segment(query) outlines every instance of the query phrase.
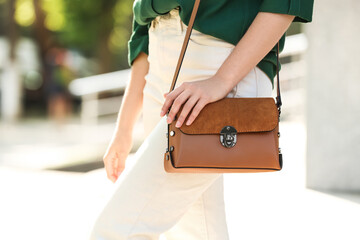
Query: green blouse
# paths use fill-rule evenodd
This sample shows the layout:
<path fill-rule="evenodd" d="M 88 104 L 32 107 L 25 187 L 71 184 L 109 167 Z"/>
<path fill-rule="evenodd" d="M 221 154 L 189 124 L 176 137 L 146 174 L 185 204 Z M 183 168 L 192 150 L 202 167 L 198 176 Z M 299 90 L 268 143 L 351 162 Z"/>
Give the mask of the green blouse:
<path fill-rule="evenodd" d="M 211 35 L 236 45 L 247 30 L 256 16 L 258 12 L 268 12 L 295 15 L 294 22 L 302 22 L 304 23 L 312 21 L 313 5 L 314 0 L 204 0 L 200 2 L 193 28 L 205 34 Z M 133 6 L 133 18 L 132 33 L 128 45 L 128 63 L 131 67 L 134 60 L 140 52 L 148 53 L 148 42 L 149 44 L 148 32 L 151 22 L 156 16 L 165 14 L 175 7 L 179 6 L 179 15 L 184 24 L 188 25 L 195 0 L 135 0 Z M 274 78 L 276 74 L 276 46 L 256 65 L 267 74 L 274 84 Z M 285 33 L 280 40 L 280 51 L 282 51 L 285 43 Z"/>

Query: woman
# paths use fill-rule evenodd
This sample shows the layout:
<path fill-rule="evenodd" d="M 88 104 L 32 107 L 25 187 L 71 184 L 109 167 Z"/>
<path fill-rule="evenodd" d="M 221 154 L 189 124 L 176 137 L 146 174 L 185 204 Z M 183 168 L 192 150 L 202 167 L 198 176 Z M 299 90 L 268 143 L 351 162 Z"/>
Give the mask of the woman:
<path fill-rule="evenodd" d="M 226 223 L 223 194 L 223 173 L 166 173 L 163 166 L 163 157 L 166 147 L 166 135 L 167 127 L 181 106 L 185 104 L 177 123 L 178 128 L 183 124 L 191 124 L 205 105 L 226 97 L 269 97 L 272 93 L 276 68 L 275 46 L 279 40 L 281 51 L 284 44 L 286 30 L 293 21 L 304 22 L 311 22 L 313 4 L 313 0 L 257 0 L 229 0 L 225 1 L 211 0 L 201 1 L 175 89 L 171 93 L 166 94 L 169 90 L 193 6 L 195 0 L 135 0 L 133 7 L 134 15 L 132 35 L 128 44 L 129 50 L 128 62 L 131 67 L 131 78 L 124 97 L 113 138 L 103 158 L 108 178 L 116 184 L 116 189 L 94 224 L 90 238 L 95 240 L 126 239 L 157 239 L 162 235 L 168 240 L 180 239 L 185 240 L 224 240 L 229 239 Z M 134 156 L 133 160 L 125 166 L 126 159 L 131 148 L 133 126 L 142 109 L 146 138 Z M 164 115 L 173 103 L 168 116 Z M 189 122 L 182 122 L 189 114 Z"/>

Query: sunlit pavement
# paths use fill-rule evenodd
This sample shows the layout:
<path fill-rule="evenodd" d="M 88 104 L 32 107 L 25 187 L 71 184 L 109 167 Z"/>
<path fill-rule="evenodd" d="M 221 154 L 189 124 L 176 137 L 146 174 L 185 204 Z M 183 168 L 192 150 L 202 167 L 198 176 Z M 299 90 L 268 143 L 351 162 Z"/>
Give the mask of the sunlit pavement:
<path fill-rule="evenodd" d="M 358 230 L 360 219 L 360 195 L 340 194 L 330 194 L 312 190 L 305 188 L 305 132 L 304 125 L 300 122 L 282 122 L 280 126 L 281 137 L 280 142 L 284 159 L 284 168 L 279 172 L 244 174 L 225 174 L 225 198 L 228 224 L 231 240 L 244 239 L 248 240 L 281 239 L 285 240 L 304 239 L 340 239 L 345 240 L 360 239 L 360 234 Z M 107 179 L 103 168 L 85 173 L 73 173 L 54 171 L 31 170 L 18 168 L 0 167 L 0 239 L 6 240 L 19 239 L 53 240 L 57 239 L 68 240 L 80 240 L 85 239 L 97 214 L 114 189 L 114 184 Z M 131 161 L 132 154 L 127 160 Z"/>
<path fill-rule="evenodd" d="M 101 160 L 111 137 L 115 127 L 114 120 L 101 122 L 101 124 L 81 124 L 78 117 L 76 116 L 68 119 L 64 124 L 56 124 L 56 122 L 48 119 L 33 119 L 23 120 L 13 124 L 7 124 L 0 121 L 0 166 L 23 167 L 29 169 L 45 169 L 63 167 L 69 165 L 77 165 Z M 143 124 L 140 118 L 135 125 L 133 133 L 134 138 L 133 151 L 141 144 L 143 138 Z"/>

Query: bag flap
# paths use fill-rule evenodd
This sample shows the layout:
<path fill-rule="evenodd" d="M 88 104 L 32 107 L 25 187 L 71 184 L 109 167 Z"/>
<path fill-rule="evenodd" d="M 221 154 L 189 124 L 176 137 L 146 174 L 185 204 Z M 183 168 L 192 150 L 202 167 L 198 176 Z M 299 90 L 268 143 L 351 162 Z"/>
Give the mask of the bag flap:
<path fill-rule="evenodd" d="M 200 112 L 191 125 L 188 126 L 185 124 L 191 112 L 188 115 L 180 128 L 181 131 L 186 134 L 219 134 L 224 127 L 229 125 L 234 127 L 238 133 L 245 132 L 257 132 L 272 131 L 278 124 L 278 110 L 274 98 L 270 97 L 248 98 L 229 98 L 227 97 L 215 102 L 208 103 Z M 178 118 L 184 105 L 183 103 L 176 115 L 176 119 Z M 175 126 L 176 121 L 173 122 Z"/>

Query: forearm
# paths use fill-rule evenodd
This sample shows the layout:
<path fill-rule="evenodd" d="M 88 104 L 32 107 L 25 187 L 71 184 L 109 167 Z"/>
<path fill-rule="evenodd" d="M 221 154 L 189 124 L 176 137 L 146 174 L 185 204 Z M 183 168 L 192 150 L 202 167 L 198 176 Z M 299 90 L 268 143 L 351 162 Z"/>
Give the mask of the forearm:
<path fill-rule="evenodd" d="M 289 27 L 295 16 L 290 15 L 265 12 L 259 12 L 250 26 L 248 30 L 235 47 L 232 52 L 220 67 L 215 75 L 227 87 L 228 92 L 251 71 L 268 53 L 276 44 Z"/>
<path fill-rule="evenodd" d="M 140 114 L 142 109 L 143 97 L 143 90 L 146 82 L 144 77 L 148 72 L 149 68 L 149 64 L 147 58 L 147 54 L 141 52 L 135 59 L 131 68 L 131 74 L 129 83 L 125 91 L 121 106 L 119 112 L 116 125 L 116 134 L 132 134 L 133 127 L 138 118 Z"/>

